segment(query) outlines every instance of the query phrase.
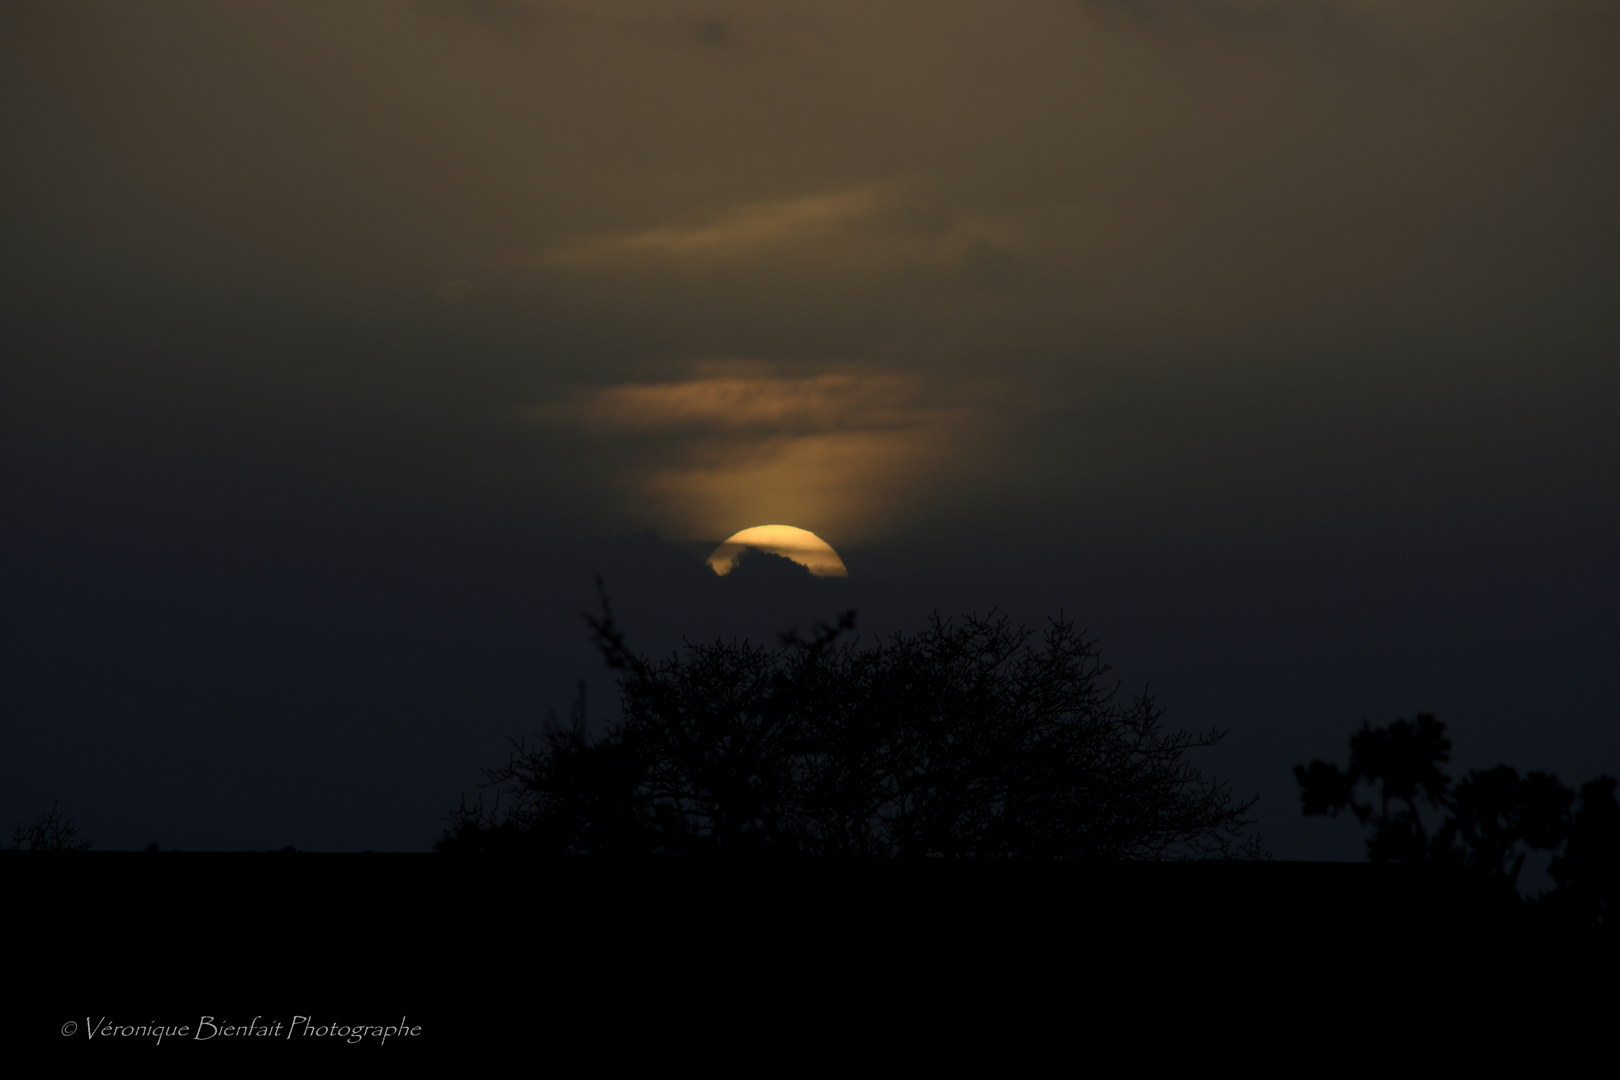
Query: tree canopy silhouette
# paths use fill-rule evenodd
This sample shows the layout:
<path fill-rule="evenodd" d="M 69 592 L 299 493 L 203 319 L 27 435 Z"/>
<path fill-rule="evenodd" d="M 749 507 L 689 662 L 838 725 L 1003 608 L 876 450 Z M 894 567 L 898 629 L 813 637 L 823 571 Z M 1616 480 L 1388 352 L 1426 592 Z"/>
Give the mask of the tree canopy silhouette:
<path fill-rule="evenodd" d="M 1295 767 L 1305 814 L 1335 816 L 1346 810 L 1370 828 L 1368 855 L 1373 862 L 1418 862 L 1463 869 L 1516 897 L 1521 872 L 1531 852 L 1553 853 L 1548 871 L 1557 888 L 1543 899 L 1547 910 L 1576 925 L 1614 928 L 1614 907 L 1620 895 L 1620 806 L 1615 797 L 1616 780 L 1605 775 L 1583 785 L 1578 794 L 1547 772 L 1520 773 L 1507 765 L 1472 771 L 1455 784 L 1443 769 L 1452 748 L 1442 724 L 1429 714 L 1375 729 L 1364 723 L 1351 737 L 1348 769 L 1317 760 Z"/>
<path fill-rule="evenodd" d="M 495 809 L 463 806 L 439 846 L 442 850 L 515 850 L 556 853 L 885 857 L 1149 858 L 1259 855 L 1258 837 L 1246 836 L 1249 806 L 1185 761 L 1187 751 L 1213 745 L 1224 733 L 1165 732 L 1149 695 L 1119 701 L 1092 642 L 1061 617 L 1040 634 L 998 618 L 932 619 L 926 631 L 861 643 L 844 637 L 854 626 L 853 612 L 803 638 L 785 634 L 778 648 L 734 642 L 697 645 L 656 663 L 629 650 L 604 599 L 601 617 L 586 616 L 596 645 L 618 677 L 621 716 L 597 738 L 589 737 L 582 696 L 567 729 L 552 723 L 537 741 L 515 740 L 508 762 L 486 774 L 498 794 Z"/>

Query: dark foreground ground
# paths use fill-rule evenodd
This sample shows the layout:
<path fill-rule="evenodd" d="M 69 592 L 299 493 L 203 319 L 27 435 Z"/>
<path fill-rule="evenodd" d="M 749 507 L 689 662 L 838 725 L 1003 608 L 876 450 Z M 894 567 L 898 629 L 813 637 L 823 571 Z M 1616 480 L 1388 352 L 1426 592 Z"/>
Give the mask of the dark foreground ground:
<path fill-rule="evenodd" d="M 0 856 L 6 926 L 10 1041 L 47 1044 L 52 1061 L 99 1053 L 226 1062 L 293 1053 L 345 1059 L 379 1055 L 590 1054 L 600 1063 L 699 1048 L 724 1057 L 769 1032 L 782 1055 L 814 1057 L 866 1039 L 938 1048 L 1118 1037 L 1123 1030 L 1156 1030 L 1163 1049 L 1218 1031 L 1225 1047 L 1312 1032 L 1325 1053 L 1387 1039 L 1519 1031 L 1537 1014 L 1537 1039 L 1590 1031 L 1614 1007 L 1614 953 L 1589 939 L 1541 934 L 1465 880 L 1408 868 L 1357 864 L 896 865 L 540 864 L 434 855 L 90 853 Z M 109 1025 L 186 1027 L 180 1034 L 85 1034 Z M 276 1034 L 224 1034 L 226 1026 L 258 1024 Z M 383 1038 L 375 1029 L 403 1023 L 417 1032 Z"/>

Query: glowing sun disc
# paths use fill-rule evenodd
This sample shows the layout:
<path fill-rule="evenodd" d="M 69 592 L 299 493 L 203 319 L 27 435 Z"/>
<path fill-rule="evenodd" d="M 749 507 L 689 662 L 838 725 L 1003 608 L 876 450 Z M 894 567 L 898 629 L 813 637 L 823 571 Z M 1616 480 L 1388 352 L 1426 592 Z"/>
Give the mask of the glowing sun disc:
<path fill-rule="evenodd" d="M 742 530 L 721 543 L 709 557 L 706 563 L 719 575 L 724 576 L 732 570 L 745 550 L 752 548 L 785 557 L 807 568 L 812 575 L 826 577 L 848 577 L 848 572 L 838 555 L 830 545 L 810 531 L 786 525 L 763 525 Z"/>

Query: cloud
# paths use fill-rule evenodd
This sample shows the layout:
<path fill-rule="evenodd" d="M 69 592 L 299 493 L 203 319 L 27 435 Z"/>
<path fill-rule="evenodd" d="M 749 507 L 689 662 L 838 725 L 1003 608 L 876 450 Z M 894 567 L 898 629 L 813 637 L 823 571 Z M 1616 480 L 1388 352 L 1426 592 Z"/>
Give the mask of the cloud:
<path fill-rule="evenodd" d="M 784 522 L 850 539 L 880 532 L 908 507 L 931 496 L 948 476 L 962 475 L 964 453 L 990 421 L 961 401 L 945 400 L 923 380 L 902 375 L 831 371 L 800 375 L 768 374 L 757 365 L 735 364 L 670 382 L 625 384 L 585 391 L 572 401 L 531 411 L 531 418 L 544 424 L 573 426 L 618 454 L 609 480 L 660 527 L 675 534 L 712 539 L 761 522 Z"/>
<path fill-rule="evenodd" d="M 765 433 L 785 436 L 836 431 L 904 430 L 917 427 L 927 416 L 917 405 L 919 382 L 904 376 L 827 373 L 799 378 L 747 376 L 717 376 L 675 383 L 622 385 L 594 392 L 579 409 L 579 418 L 594 428 L 630 432 L 690 433 Z"/>
<path fill-rule="evenodd" d="M 1015 243 L 1011 228 L 986 219 L 957 216 L 931 204 L 909 185 L 886 182 L 801 197 L 736 205 L 702 220 L 635 231 L 600 234 L 546 249 L 538 257 L 543 264 L 567 268 L 650 267 L 697 269 L 744 265 L 768 260 L 850 264 L 884 264 L 907 263 L 958 266 L 983 250 L 1009 248 Z"/>
<path fill-rule="evenodd" d="M 998 494 L 1029 475 L 1027 514 L 1080 505 L 1079 485 L 1039 485 L 1061 462 L 1106 459 L 1119 490 L 1186 492 L 1205 472 L 1318 492 L 1251 448 L 1264 432 L 1329 431 L 1343 409 L 1309 387 L 1443 380 L 1440 366 L 1489 352 L 1509 404 L 1612 354 L 1614 247 L 1619 236 L 1615 4 L 1367 0 L 1125 0 L 1018 6 L 841 3 L 742 5 L 706 0 L 615 5 L 492 1 L 441 5 L 224 5 L 7 8 L 0 37 L 0 189 L 20 285 L 50 300 L 53 324 L 85 335 L 83 378 L 45 347 L 13 377 L 95 389 L 124 376 L 165 407 L 212 392 L 218 371 L 251 386 L 294 386 L 315 416 L 369 409 L 351 423 L 393 433 L 386 453 L 414 462 L 425 431 L 445 434 L 436 466 L 460 488 L 493 474 L 528 499 L 627 524 L 722 534 L 776 501 L 872 530 L 939 492 L 936 478 L 968 457 L 961 435 L 997 426 Z M 291 305 L 310 340 L 247 358 L 174 390 L 123 319 L 79 317 L 107 280 L 126 290 L 168 275 Z M 262 342 L 258 317 L 198 286 L 193 298 L 151 285 L 141 308 Z M 692 369 L 672 379 L 670 357 L 839 358 L 819 368 Z M 1225 428 L 1180 418 L 1225 381 L 1260 389 L 1227 397 Z M 1081 417 L 1052 406 L 1106 386 L 1111 414 Z M 512 402 L 556 399 L 541 426 L 518 427 Z M 1447 404 L 1425 428 L 1470 424 L 1477 409 Z M 1000 526 L 963 496 L 958 516 L 974 529 Z M 1376 490 L 1413 470 L 1379 465 Z M 992 374 L 1001 397 L 993 408 L 976 399 Z"/>

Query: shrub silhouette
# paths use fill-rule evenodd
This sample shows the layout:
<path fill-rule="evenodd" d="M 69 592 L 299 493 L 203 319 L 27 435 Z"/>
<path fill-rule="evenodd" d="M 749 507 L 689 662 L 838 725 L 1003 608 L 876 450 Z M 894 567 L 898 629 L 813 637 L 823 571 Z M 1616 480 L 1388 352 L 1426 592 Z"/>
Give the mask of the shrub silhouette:
<path fill-rule="evenodd" d="M 895 634 L 863 647 L 842 637 L 854 627 L 853 611 L 805 639 L 789 633 L 776 649 L 736 642 L 689 646 L 684 653 L 655 663 L 629 650 L 604 599 L 602 617 L 587 617 L 595 643 L 617 676 L 622 716 L 597 739 L 588 738 L 582 697 L 567 729 L 553 723 L 536 744 L 517 739 L 506 765 L 486 773 L 499 795 L 494 810 L 463 805 L 439 846 L 442 851 L 519 850 L 539 853 L 887 857 L 1149 858 L 1258 855 L 1258 838 L 1245 836 L 1249 806 L 1183 760 L 1186 751 L 1213 745 L 1223 733 L 1164 732 L 1149 696 L 1119 702 L 1093 644 L 1060 617 L 1041 635 L 996 618 L 934 619 L 921 634 Z"/>
<path fill-rule="evenodd" d="M 1377 729 L 1366 724 L 1350 738 L 1350 758 L 1347 770 L 1318 760 L 1295 767 L 1305 814 L 1334 816 L 1347 810 L 1370 829 L 1367 854 L 1373 862 L 1416 862 L 1461 869 L 1516 897 L 1521 871 L 1531 851 L 1554 853 L 1549 872 L 1557 887 L 1544 901 L 1546 911 L 1575 926 L 1613 928 L 1615 898 L 1620 895 L 1620 803 L 1615 802 L 1615 779 L 1603 776 L 1583 786 L 1578 795 L 1547 772 L 1520 773 L 1506 765 L 1471 772 L 1455 785 L 1443 769 L 1452 746 L 1435 717 L 1420 714 L 1411 722 L 1401 719 Z"/>
<path fill-rule="evenodd" d="M 74 820 L 65 816 L 58 805 L 54 804 L 49 811 L 33 819 L 17 824 L 12 830 L 11 850 L 42 851 L 86 851 L 92 847 L 92 841 L 81 834 Z"/>

